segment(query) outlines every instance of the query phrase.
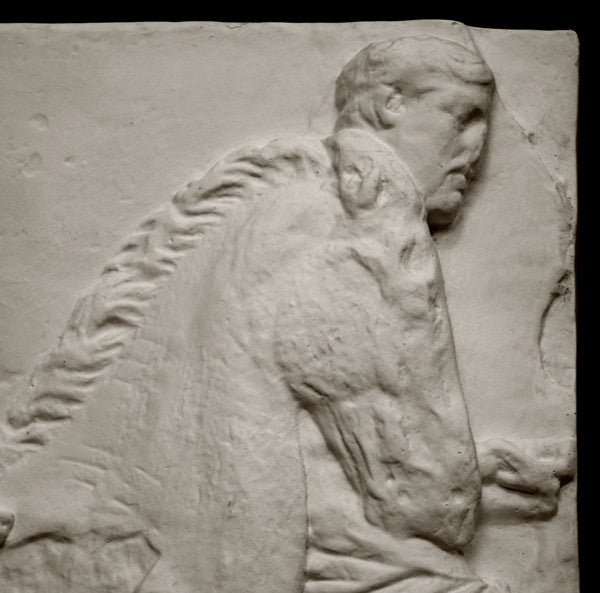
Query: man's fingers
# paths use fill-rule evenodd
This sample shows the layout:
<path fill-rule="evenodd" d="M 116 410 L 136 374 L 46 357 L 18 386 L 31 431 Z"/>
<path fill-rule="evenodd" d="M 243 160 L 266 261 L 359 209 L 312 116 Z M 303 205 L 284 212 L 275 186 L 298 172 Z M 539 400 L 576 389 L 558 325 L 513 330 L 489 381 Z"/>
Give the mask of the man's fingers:
<path fill-rule="evenodd" d="M 560 481 L 550 472 L 542 471 L 534 473 L 529 473 L 525 475 L 509 470 L 500 469 L 496 473 L 496 483 L 505 488 L 531 494 L 541 494 L 555 496 L 560 488 Z"/>
<path fill-rule="evenodd" d="M 557 496 L 530 493 L 513 489 L 508 489 L 495 484 L 485 487 L 482 492 L 481 508 L 481 516 L 482 520 L 505 522 L 522 521 L 523 519 L 542 520 L 548 519 L 556 513 L 558 506 Z"/>
<path fill-rule="evenodd" d="M 550 464 L 533 458 L 508 443 L 503 443 L 502 449 L 496 449 L 500 462 L 495 478 L 498 484 L 505 487 L 531 493 L 541 493 L 555 495 L 560 487 L 560 482 Z"/>

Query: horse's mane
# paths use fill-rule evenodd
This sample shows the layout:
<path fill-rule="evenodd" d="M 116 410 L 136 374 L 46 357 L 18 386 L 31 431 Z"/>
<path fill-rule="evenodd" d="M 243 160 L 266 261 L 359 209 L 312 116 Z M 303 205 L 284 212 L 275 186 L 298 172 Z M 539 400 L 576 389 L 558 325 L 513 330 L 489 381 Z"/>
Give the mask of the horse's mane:
<path fill-rule="evenodd" d="M 234 153 L 213 167 L 202 179 L 191 182 L 176 194 L 168 205 L 145 220 L 105 267 L 97 283 L 88 294 L 79 300 L 61 337 L 44 361 L 34 371 L 26 391 L 8 415 L 5 444 L 20 456 L 21 451 L 36 449 L 48 442 L 56 428 L 72 418 L 73 413 L 87 400 L 101 382 L 107 378 L 143 325 L 149 303 L 174 273 L 181 258 L 201 243 L 202 238 L 224 222 L 232 210 L 244 205 L 248 207 L 264 193 L 266 188 L 280 185 L 287 180 L 320 175 L 328 166 L 322 144 L 278 140 L 261 149 L 246 148 Z"/>

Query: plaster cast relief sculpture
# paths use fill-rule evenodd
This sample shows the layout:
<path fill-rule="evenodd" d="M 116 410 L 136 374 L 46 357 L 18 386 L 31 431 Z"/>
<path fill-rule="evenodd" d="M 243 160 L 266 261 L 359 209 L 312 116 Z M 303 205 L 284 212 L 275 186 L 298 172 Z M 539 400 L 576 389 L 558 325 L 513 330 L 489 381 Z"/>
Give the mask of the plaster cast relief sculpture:
<path fill-rule="evenodd" d="M 510 592 L 507 575 L 480 576 L 471 559 L 477 525 L 544 524 L 559 512 L 561 487 L 574 478 L 574 442 L 569 438 L 473 437 L 459 372 L 440 261 L 432 235 L 460 225 L 459 215 L 484 158 L 489 116 L 494 100 L 494 75 L 472 42 L 459 43 L 431 35 L 408 35 L 369 44 L 345 65 L 335 84 L 336 124 L 326 140 L 275 140 L 263 148 L 239 149 L 176 194 L 167 206 L 147 219 L 106 266 L 94 288 L 79 301 L 57 345 L 35 371 L 25 393 L 9 411 L 4 431 L 0 524 L 0 590 L 12 593 L 102 591 L 114 593 L 218 592 L 343 593 L 481 593 Z M 106 425 L 112 430 L 111 443 L 99 445 Z"/>

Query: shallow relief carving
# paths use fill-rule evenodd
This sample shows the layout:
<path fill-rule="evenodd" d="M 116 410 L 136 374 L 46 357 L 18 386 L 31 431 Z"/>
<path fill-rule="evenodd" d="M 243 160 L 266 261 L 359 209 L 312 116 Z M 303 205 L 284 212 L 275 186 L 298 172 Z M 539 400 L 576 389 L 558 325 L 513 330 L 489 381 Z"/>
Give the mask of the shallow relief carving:
<path fill-rule="evenodd" d="M 519 537 L 518 526 L 542 526 L 555 520 L 563 504 L 561 490 L 574 480 L 574 443 L 568 422 L 555 436 L 540 430 L 495 431 L 494 418 L 485 428 L 477 403 L 464 396 L 472 382 L 470 364 L 461 364 L 461 340 L 454 339 L 451 321 L 477 312 L 446 301 L 445 277 L 468 265 L 454 259 L 452 241 L 469 243 L 468 222 L 458 216 L 481 196 L 481 176 L 501 194 L 513 188 L 502 181 L 511 160 L 489 175 L 496 139 L 508 136 L 495 153 L 510 150 L 511 123 L 502 120 L 493 74 L 467 29 L 456 36 L 411 34 L 368 45 L 345 65 L 335 84 L 336 124 L 326 140 L 277 140 L 262 148 L 244 148 L 225 158 L 146 221 L 107 264 L 94 288 L 79 301 L 58 344 L 35 370 L 26 390 L 12 402 L 4 429 L 2 484 L 4 547 L 0 554 L 1 577 L 7 591 L 79 591 L 86 587 L 109 591 L 303 591 L 310 593 L 377 591 L 517 591 L 530 585 L 526 569 L 507 575 L 484 556 L 499 525 L 502 538 Z M 543 397 L 545 376 L 557 377 L 564 408 L 570 409 L 570 363 L 545 324 L 570 286 L 570 202 L 543 210 L 551 238 L 546 245 L 519 252 L 520 235 L 512 234 L 517 258 L 550 252 L 547 285 L 539 289 L 540 312 L 534 347 L 540 363 L 516 392 L 507 384 L 509 403 L 499 404 L 499 416 L 536 408 L 517 405 L 517 397 Z M 555 181 L 541 154 L 526 176 L 532 183 Z M 573 539 L 564 538 L 567 555 L 575 553 Z M 532 580 L 545 570 L 542 562 L 531 570 Z M 495 205 L 483 196 L 484 207 L 493 214 Z"/>

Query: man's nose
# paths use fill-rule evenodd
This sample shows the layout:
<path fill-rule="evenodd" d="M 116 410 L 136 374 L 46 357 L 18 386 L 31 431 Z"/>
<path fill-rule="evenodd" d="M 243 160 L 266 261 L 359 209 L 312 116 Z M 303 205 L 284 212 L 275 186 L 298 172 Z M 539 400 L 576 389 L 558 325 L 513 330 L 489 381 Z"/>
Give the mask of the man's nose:
<path fill-rule="evenodd" d="M 464 131 L 461 138 L 461 147 L 464 152 L 465 160 L 471 165 L 475 164 L 481 155 L 485 142 L 487 126 L 484 122 L 479 122 L 473 124 L 466 129 Z"/>

